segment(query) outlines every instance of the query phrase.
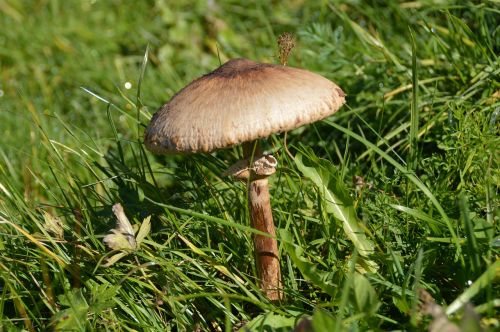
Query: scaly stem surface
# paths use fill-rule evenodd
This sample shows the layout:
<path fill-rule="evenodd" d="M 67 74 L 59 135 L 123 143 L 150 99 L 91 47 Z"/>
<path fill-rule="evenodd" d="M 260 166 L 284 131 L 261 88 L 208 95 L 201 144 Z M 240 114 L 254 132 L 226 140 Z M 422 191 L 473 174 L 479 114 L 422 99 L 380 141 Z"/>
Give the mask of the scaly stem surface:
<path fill-rule="evenodd" d="M 258 176 L 250 172 L 248 183 L 248 203 L 252 227 L 260 231 L 270 234 L 273 238 L 260 235 L 254 235 L 253 240 L 255 249 L 256 265 L 260 280 L 260 286 L 262 290 L 269 299 L 273 301 L 281 300 L 283 295 L 282 291 L 280 267 L 277 241 L 275 237 L 275 230 L 270 202 L 270 197 L 267 176 Z M 243 145 L 244 158 L 248 158 L 251 162 L 262 155 L 257 142 L 251 142 Z"/>

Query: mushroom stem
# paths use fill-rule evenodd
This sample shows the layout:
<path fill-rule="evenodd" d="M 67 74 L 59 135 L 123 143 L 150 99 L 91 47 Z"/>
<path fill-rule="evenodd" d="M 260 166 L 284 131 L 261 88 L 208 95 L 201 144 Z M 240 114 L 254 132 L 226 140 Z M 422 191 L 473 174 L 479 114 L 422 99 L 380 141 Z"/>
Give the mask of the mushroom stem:
<path fill-rule="evenodd" d="M 253 228 L 271 235 L 273 237 L 268 237 L 254 234 L 253 239 L 255 249 L 256 265 L 258 274 L 260 281 L 260 287 L 269 300 L 274 301 L 281 300 L 283 296 L 282 289 L 280 267 L 277 241 L 275 237 L 275 229 L 271 207 L 267 176 L 257 176 L 250 174 L 248 181 L 248 204 L 251 222 Z M 258 141 L 243 143 L 243 154 L 252 164 L 252 160 L 261 155 Z"/>

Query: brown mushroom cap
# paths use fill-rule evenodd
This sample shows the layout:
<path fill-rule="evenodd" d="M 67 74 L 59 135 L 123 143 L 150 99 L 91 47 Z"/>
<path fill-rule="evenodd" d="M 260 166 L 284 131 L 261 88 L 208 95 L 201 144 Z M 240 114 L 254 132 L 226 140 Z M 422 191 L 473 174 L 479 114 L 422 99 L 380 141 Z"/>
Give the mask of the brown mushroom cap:
<path fill-rule="evenodd" d="M 246 59 L 235 59 L 229 61 L 217 69 L 192 82 L 180 91 L 155 113 L 145 132 L 145 146 L 154 153 L 207 152 L 266 137 L 272 134 L 290 130 L 322 119 L 336 112 L 345 103 L 345 94 L 337 85 L 322 76 L 305 70 L 278 65 L 257 63 Z"/>

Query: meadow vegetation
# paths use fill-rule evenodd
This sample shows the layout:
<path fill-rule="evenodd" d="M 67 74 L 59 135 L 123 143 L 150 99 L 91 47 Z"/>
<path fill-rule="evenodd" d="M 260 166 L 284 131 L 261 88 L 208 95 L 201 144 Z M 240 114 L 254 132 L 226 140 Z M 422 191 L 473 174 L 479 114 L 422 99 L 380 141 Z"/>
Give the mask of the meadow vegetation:
<path fill-rule="evenodd" d="M 500 6 L 497 0 L 472 1 L 421 0 L 417 1 L 249 1 L 124 1 L 27 1 L 6 0 L 0 3 L 0 331 L 35 330 L 126 330 L 173 331 L 290 330 L 298 324 L 316 331 L 425 330 L 433 320 L 423 311 L 421 289 L 444 309 L 447 318 L 469 332 L 499 328 L 500 284 L 500 196 L 500 62 Z M 186 84 L 231 58 L 244 57 L 263 62 L 278 63 L 276 40 L 283 31 L 295 34 L 296 44 L 287 64 L 320 73 L 340 85 L 347 95 L 347 103 L 336 115 L 312 125 L 269 138 L 263 147 L 278 157 L 279 169 L 270 181 L 273 210 L 278 232 L 285 299 L 281 304 L 267 301 L 257 285 L 244 184 L 220 176 L 242 153 L 238 147 L 207 155 L 153 156 L 142 144 L 144 129 L 154 111 Z M 120 202 L 137 233 L 137 245 L 111 251 L 102 240 L 117 224 L 111 206 Z M 462 308 L 471 302 L 474 312 Z"/>

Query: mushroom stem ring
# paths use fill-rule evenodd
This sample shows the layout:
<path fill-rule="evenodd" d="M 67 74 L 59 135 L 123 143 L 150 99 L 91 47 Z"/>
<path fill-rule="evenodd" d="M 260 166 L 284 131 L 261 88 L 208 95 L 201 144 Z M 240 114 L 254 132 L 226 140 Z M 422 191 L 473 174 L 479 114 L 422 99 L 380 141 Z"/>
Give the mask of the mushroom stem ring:
<path fill-rule="evenodd" d="M 244 181 L 262 179 L 266 178 L 275 173 L 277 164 L 277 161 L 275 157 L 271 155 L 262 155 L 253 157 L 248 157 L 238 161 L 229 167 L 226 171 L 222 173 L 222 176 L 230 176 L 236 179 Z"/>

